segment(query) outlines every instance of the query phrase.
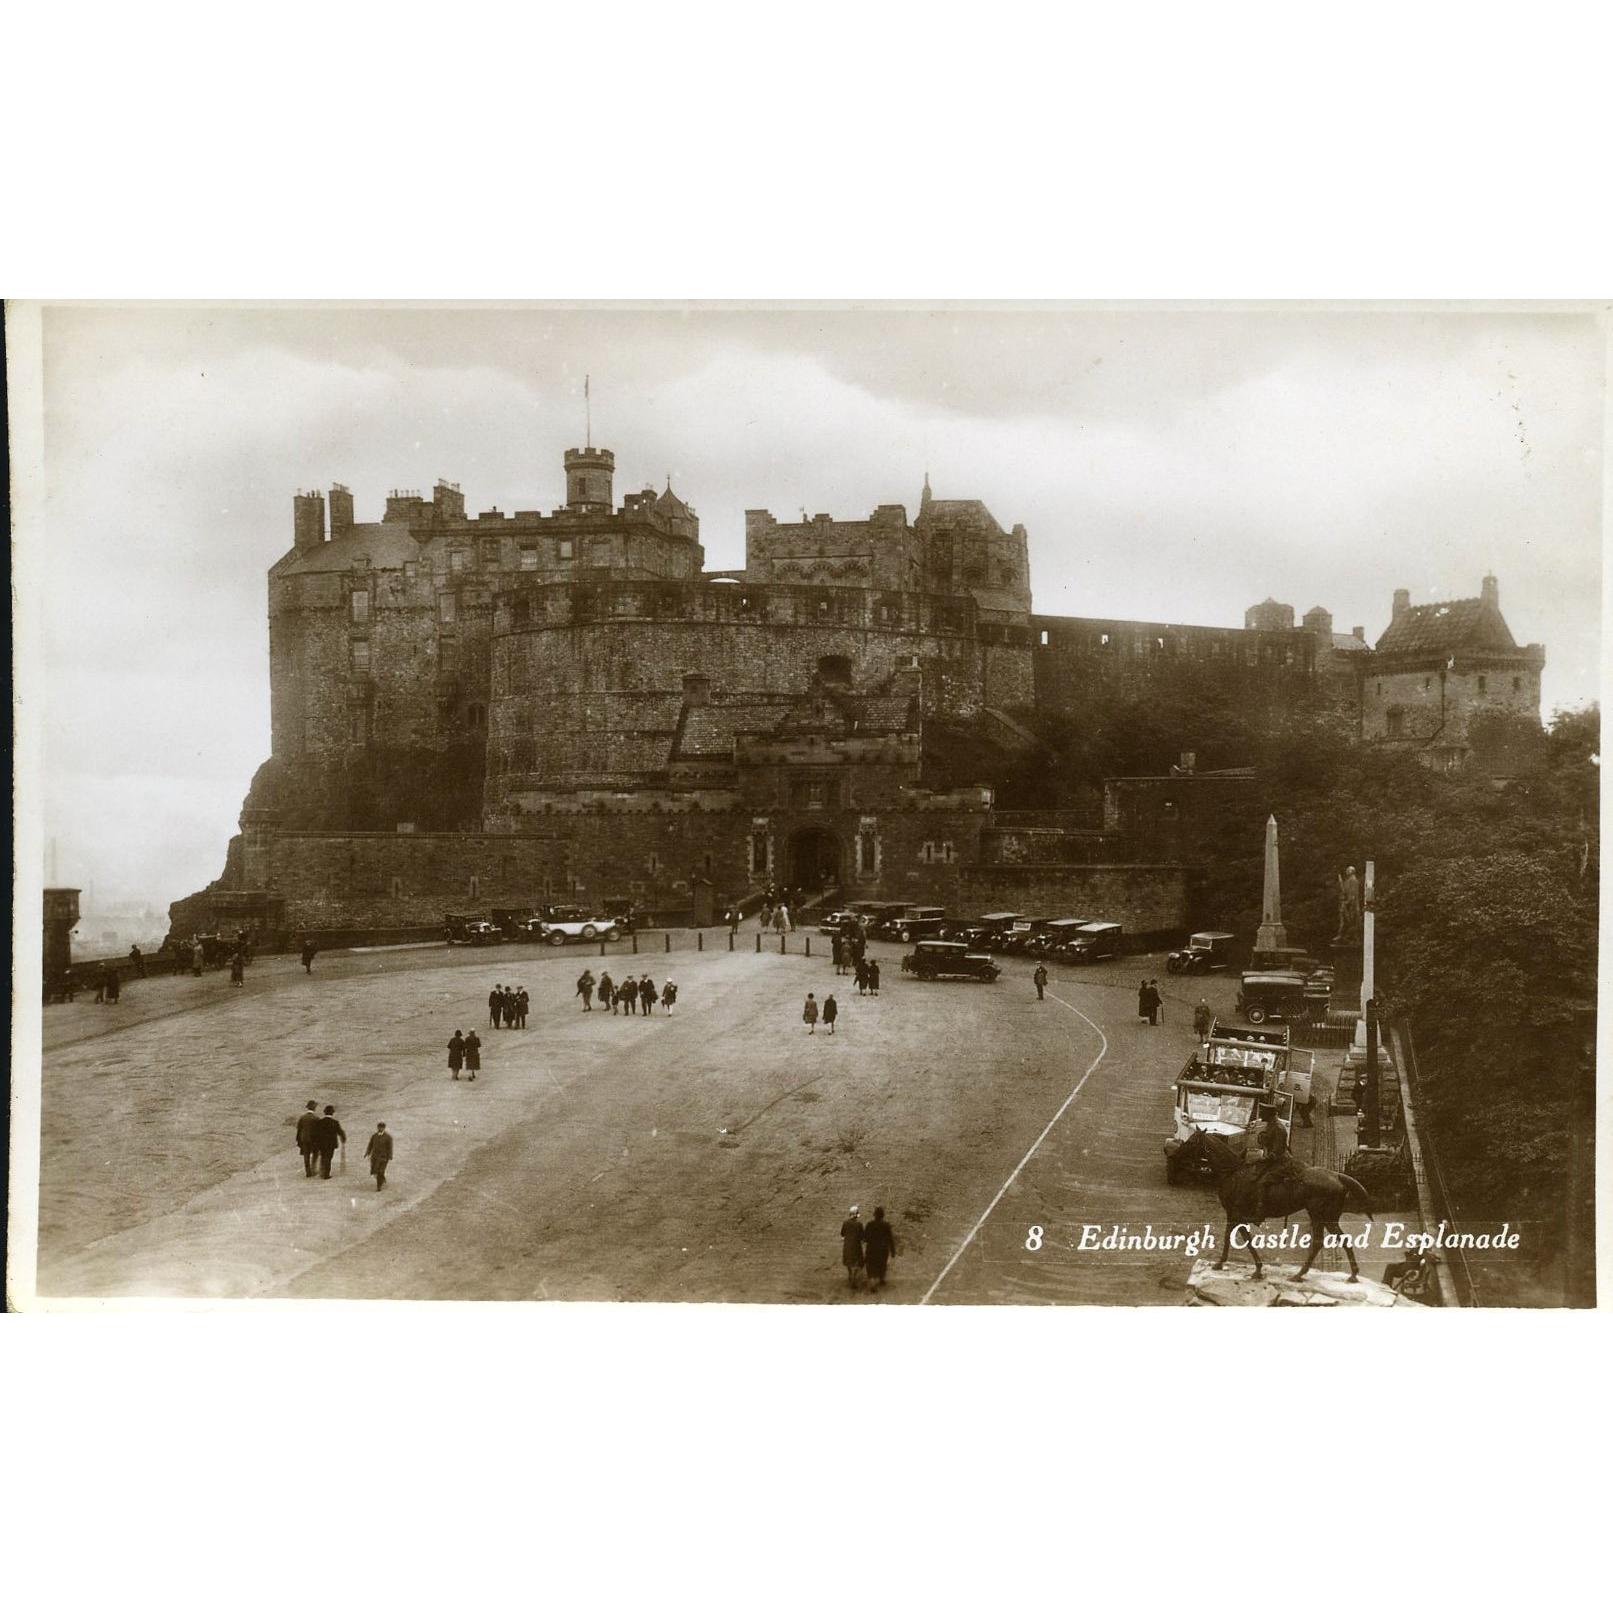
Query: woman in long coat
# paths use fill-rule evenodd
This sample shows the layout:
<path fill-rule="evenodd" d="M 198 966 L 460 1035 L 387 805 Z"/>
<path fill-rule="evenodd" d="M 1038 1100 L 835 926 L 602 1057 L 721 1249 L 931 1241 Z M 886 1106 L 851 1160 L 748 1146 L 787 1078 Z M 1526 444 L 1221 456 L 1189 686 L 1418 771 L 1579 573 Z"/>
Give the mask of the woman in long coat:
<path fill-rule="evenodd" d="M 858 1206 L 852 1205 L 840 1230 L 842 1241 L 842 1262 L 848 1273 L 848 1285 L 854 1290 L 860 1285 L 864 1262 L 863 1242 L 864 1236 L 864 1227 L 858 1215 Z"/>
<path fill-rule="evenodd" d="M 465 1040 L 464 1050 L 467 1073 L 467 1079 L 473 1081 L 480 1068 L 480 1040 L 474 1029 Z"/>
<path fill-rule="evenodd" d="M 825 999 L 822 1010 L 822 1017 L 829 1035 L 834 1034 L 834 1027 L 838 1014 L 838 1005 L 833 995 L 829 994 Z"/>
<path fill-rule="evenodd" d="M 617 1006 L 615 992 L 615 984 L 608 972 L 601 971 L 597 987 L 602 1008 L 607 1006 L 613 1014 L 617 1011 Z"/>
<path fill-rule="evenodd" d="M 457 1081 L 464 1061 L 465 1043 L 461 1030 L 456 1029 L 447 1046 L 449 1066 L 453 1080 Z"/>
<path fill-rule="evenodd" d="M 804 1005 L 802 1017 L 808 1028 L 808 1034 L 814 1034 L 819 1014 L 818 1005 L 813 994 L 808 992 Z"/>

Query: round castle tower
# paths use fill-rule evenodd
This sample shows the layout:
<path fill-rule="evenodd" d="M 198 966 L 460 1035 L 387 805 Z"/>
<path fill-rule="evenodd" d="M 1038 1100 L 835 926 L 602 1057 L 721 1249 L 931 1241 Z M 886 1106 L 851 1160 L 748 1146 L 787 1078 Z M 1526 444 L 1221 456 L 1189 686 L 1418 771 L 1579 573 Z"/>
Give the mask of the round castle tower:
<path fill-rule="evenodd" d="M 590 445 L 582 449 L 570 448 L 564 452 L 567 510 L 578 513 L 610 513 L 613 509 L 614 454 L 611 450 Z"/>

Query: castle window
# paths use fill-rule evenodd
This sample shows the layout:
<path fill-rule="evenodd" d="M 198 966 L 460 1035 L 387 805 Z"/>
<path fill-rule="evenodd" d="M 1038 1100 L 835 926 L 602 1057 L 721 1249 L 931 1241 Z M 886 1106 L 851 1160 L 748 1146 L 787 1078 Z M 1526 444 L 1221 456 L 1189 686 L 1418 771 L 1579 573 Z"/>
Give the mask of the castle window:
<path fill-rule="evenodd" d="M 1104 632 L 1099 634 L 1099 642 L 1100 646 L 1105 648 L 1110 647 L 1111 643 L 1110 633 Z"/>
<path fill-rule="evenodd" d="M 370 596 L 368 590 L 354 590 L 350 597 L 351 620 L 356 625 L 365 625 L 369 619 Z"/>
<path fill-rule="evenodd" d="M 1376 687 L 1376 692 L 1379 697 L 1381 697 L 1383 693 L 1383 681 L 1378 679 Z"/>
<path fill-rule="evenodd" d="M 468 556 L 463 549 L 454 549 L 450 555 L 450 574 L 462 574 L 466 568 Z"/>
<path fill-rule="evenodd" d="M 536 571 L 539 567 L 539 553 L 536 547 L 532 545 L 523 545 L 520 550 L 519 567 L 520 571 Z"/>
<path fill-rule="evenodd" d="M 769 838 L 765 827 L 754 830 L 750 838 L 750 851 L 751 871 L 753 875 L 764 875 L 770 872 Z"/>
<path fill-rule="evenodd" d="M 531 613 L 531 601 L 525 597 L 520 597 L 515 600 L 512 613 L 513 626 L 517 628 L 525 628 L 530 625 Z"/>
<path fill-rule="evenodd" d="M 924 841 L 919 850 L 918 859 L 921 863 L 928 864 L 935 860 L 935 847 L 933 841 Z"/>
<path fill-rule="evenodd" d="M 403 882 L 400 876 L 393 876 L 391 880 L 391 895 L 395 898 L 400 898 L 404 895 L 403 888 Z"/>
<path fill-rule="evenodd" d="M 370 647 L 368 640 L 359 639 L 350 642 L 350 669 L 356 675 L 368 675 L 371 666 Z"/>
<path fill-rule="evenodd" d="M 1403 737 L 1404 725 L 1404 712 L 1398 708 L 1394 708 L 1387 713 L 1386 722 L 1386 732 L 1388 737 L 1393 739 Z"/>
<path fill-rule="evenodd" d="M 468 892 L 468 896 L 472 898 L 479 898 L 480 894 L 480 887 L 479 876 L 473 875 L 469 877 Z"/>
<path fill-rule="evenodd" d="M 1480 694 L 1485 694 L 1487 691 L 1487 678 L 1483 675 L 1479 675 L 1477 681 L 1477 689 Z"/>
<path fill-rule="evenodd" d="M 856 849 L 857 872 L 862 875 L 871 875 L 877 871 L 877 837 L 873 829 L 864 829 L 857 835 Z"/>
<path fill-rule="evenodd" d="M 473 732 L 480 732 L 484 730 L 486 716 L 485 707 L 477 702 L 472 702 L 467 706 L 466 715 L 467 727 Z"/>
<path fill-rule="evenodd" d="M 570 561 L 573 557 L 573 542 L 569 539 L 560 539 L 558 549 L 558 556 L 561 561 Z"/>
<path fill-rule="evenodd" d="M 648 856 L 646 865 L 648 872 L 652 875 L 659 874 L 661 865 L 658 853 L 652 851 Z"/>
<path fill-rule="evenodd" d="M 449 591 L 438 595 L 439 620 L 442 624 L 447 625 L 455 623 L 457 616 L 457 596 Z"/>
<path fill-rule="evenodd" d="M 1049 646 L 1050 638 L 1048 630 L 1044 629 L 1040 633 L 1040 645 L 1044 647 Z"/>
<path fill-rule="evenodd" d="M 500 546 L 499 539 L 483 539 L 481 550 L 483 563 L 496 566 L 500 560 Z"/>

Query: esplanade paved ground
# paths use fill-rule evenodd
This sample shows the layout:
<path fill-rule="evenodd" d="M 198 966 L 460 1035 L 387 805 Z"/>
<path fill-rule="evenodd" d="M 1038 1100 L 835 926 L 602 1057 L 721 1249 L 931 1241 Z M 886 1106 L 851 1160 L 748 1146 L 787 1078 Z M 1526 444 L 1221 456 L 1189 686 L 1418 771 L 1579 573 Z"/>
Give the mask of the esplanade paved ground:
<path fill-rule="evenodd" d="M 1054 970 L 1048 1001 L 1037 1004 L 1026 963 L 1010 959 L 998 984 L 909 982 L 899 971 L 900 946 L 881 946 L 882 997 L 862 1000 L 822 954 L 778 953 L 713 933 L 709 950 L 662 953 L 658 934 L 627 962 L 680 986 L 675 1016 L 584 1015 L 572 990 L 581 968 L 601 969 L 597 948 L 423 949 L 321 954 L 309 978 L 294 958 L 259 959 L 239 990 L 222 974 L 131 982 L 115 1007 L 81 1001 L 45 1010 L 39 1285 L 42 1296 L 284 1297 L 845 1302 L 837 1229 L 849 1205 L 884 1205 L 901 1241 L 888 1290 L 853 1303 L 1182 1303 L 1189 1260 L 1180 1253 L 1079 1251 L 1083 1223 L 1184 1230 L 1221 1220 L 1208 1188 L 1165 1186 L 1161 1146 L 1170 1124 L 1169 1083 L 1191 1050 L 1190 1009 L 1202 990 L 1224 1012 L 1235 984 L 1167 979 L 1160 958 Z M 293 1142 L 293 1120 L 308 1099 L 335 1104 L 349 1139 L 331 1181 L 307 1180 Z M 533 1001 L 526 1031 L 490 1030 L 485 997 L 495 980 L 525 984 Z M 482 1079 L 450 1082 L 444 1046 L 455 1027 L 483 1036 Z M 835 992 L 843 1009 L 836 1035 L 805 1035 L 799 1012 L 806 991 Z M 366 1173 L 363 1146 L 378 1119 L 396 1135 L 396 1156 L 383 1193 Z M 1168 1023 L 1152 1029 L 1135 1018 L 1136 983 L 1145 971 L 1161 979 Z M 1045 1229 L 1039 1251 L 1024 1248 L 1032 1224 Z"/>

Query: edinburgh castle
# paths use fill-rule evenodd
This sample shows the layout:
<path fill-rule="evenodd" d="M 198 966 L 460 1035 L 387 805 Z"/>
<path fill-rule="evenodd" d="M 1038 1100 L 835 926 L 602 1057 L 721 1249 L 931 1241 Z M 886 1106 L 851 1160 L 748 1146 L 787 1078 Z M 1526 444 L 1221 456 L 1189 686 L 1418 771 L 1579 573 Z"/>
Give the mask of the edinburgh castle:
<path fill-rule="evenodd" d="M 591 446 L 564 452 L 565 502 L 558 510 L 468 513 L 457 486 L 389 494 L 380 521 L 360 522 L 348 488 L 295 497 L 292 547 L 268 572 L 272 753 L 253 780 L 221 879 L 171 909 L 175 933 L 244 926 L 264 935 L 390 933 L 441 925 L 443 913 L 562 900 L 703 923 L 775 885 L 950 904 L 1090 912 L 1154 934 L 1184 923 L 1188 871 L 1146 841 L 1060 814 L 1002 813 L 993 795 L 1000 762 L 1034 752 L 1037 713 L 1076 715 L 1096 689 L 1210 683 L 1261 709 L 1325 712 L 1364 742 L 1417 748 L 1433 766 L 1464 765 L 1470 716 L 1497 707 L 1538 715 L 1542 647 L 1516 645 L 1501 616 L 1495 578 L 1474 599 L 1413 607 L 1403 592 L 1378 643 L 1271 600 L 1250 609 L 1242 629 L 1035 615 L 1025 528 L 1004 530 L 980 501 L 933 498 L 926 478 L 916 514 L 885 504 L 860 521 L 746 512 L 744 570 L 707 572 L 696 513 L 669 486 L 614 497 L 614 453 Z"/>

